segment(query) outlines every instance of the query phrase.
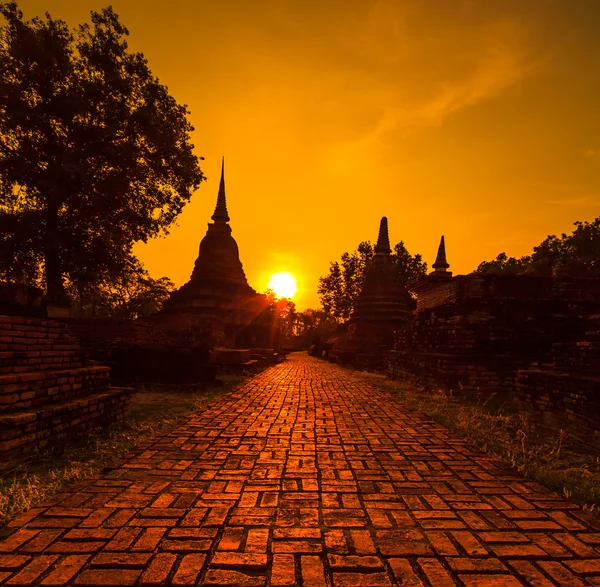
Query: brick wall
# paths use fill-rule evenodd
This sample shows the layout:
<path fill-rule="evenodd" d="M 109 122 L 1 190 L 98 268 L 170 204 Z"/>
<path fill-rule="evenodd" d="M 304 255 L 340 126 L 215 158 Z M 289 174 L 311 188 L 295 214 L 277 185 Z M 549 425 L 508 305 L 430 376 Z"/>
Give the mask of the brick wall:
<path fill-rule="evenodd" d="M 516 386 L 516 399 L 520 412 L 532 420 L 540 430 L 555 436 L 559 430 L 567 431 L 567 437 L 600 452 L 600 315 L 588 316 L 586 321 L 588 328 L 584 335 L 584 340 L 570 343 L 558 343 L 553 346 L 552 354 L 553 358 L 552 363 L 546 370 L 531 369 L 519 371 Z"/>
<path fill-rule="evenodd" d="M 146 319 L 132 320 L 100 319 L 72 319 L 64 320 L 78 342 L 92 358 L 110 366 L 113 379 L 121 384 L 142 383 L 159 383 L 173 385 L 196 385 L 205 386 L 215 380 L 216 368 L 209 363 L 209 350 L 198 345 L 189 329 L 166 333 L 152 317 Z"/>
<path fill-rule="evenodd" d="M 0 457 L 7 458 L 49 446 L 58 446 L 70 437 L 78 435 L 94 427 L 106 424 L 122 416 L 127 409 L 129 390 L 109 387 L 110 368 L 88 363 L 85 352 L 76 341 L 65 324 L 45 319 L 10 316 L 0 316 Z"/>
<path fill-rule="evenodd" d="M 80 345 L 89 353 L 96 354 L 101 353 L 107 355 L 115 348 L 161 345 L 165 346 L 185 343 L 185 340 L 174 340 L 173 337 L 168 337 L 165 332 L 157 328 L 150 322 L 142 320 L 122 320 L 106 318 L 99 319 L 72 319 L 64 320 Z"/>
<path fill-rule="evenodd" d="M 551 364 L 553 343 L 579 341 L 585 329 L 585 315 L 600 311 L 600 280 L 542 278 L 526 276 L 480 275 L 472 274 L 439 281 L 424 279 L 417 288 L 418 304 L 414 319 L 404 328 L 396 333 L 394 349 L 388 356 L 388 369 L 393 376 L 417 375 L 427 386 L 469 391 L 496 391 L 501 388 L 514 394 L 518 370 Z"/>

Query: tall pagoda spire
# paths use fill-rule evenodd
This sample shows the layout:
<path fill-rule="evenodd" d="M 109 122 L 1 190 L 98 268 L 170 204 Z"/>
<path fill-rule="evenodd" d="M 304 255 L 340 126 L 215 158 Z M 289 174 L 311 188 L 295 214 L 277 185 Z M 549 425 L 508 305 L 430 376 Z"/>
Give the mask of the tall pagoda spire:
<path fill-rule="evenodd" d="M 445 241 L 442 235 L 436 259 L 432 267 L 437 272 L 447 272 L 447 270 L 450 266 L 446 260 Z"/>
<path fill-rule="evenodd" d="M 391 254 L 391 250 L 389 237 L 387 216 L 381 218 L 380 225 L 377 243 L 375 247 L 375 253 Z"/>
<path fill-rule="evenodd" d="M 216 222 L 229 222 L 230 219 L 227 211 L 226 202 L 225 188 L 224 171 L 224 156 L 222 162 L 222 170 L 219 189 L 216 206 L 214 213 L 211 218 Z"/>

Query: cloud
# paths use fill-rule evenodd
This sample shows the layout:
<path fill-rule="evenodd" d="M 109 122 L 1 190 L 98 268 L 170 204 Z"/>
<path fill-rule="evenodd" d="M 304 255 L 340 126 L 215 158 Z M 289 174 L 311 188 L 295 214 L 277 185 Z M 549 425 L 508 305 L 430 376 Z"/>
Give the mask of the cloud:
<path fill-rule="evenodd" d="M 599 155 L 600 154 L 600 150 L 591 148 L 589 149 L 588 149 L 584 152 L 584 156 L 587 158 L 593 158 Z"/>
<path fill-rule="evenodd" d="M 378 152 L 411 135 L 443 124 L 448 117 L 496 97 L 535 71 L 539 54 L 535 49 L 536 20 L 521 12 L 521 6 L 490 9 L 484 4 L 463 0 L 446 3 L 439 0 L 350 0 L 311 1 L 280 0 L 271 5 L 271 16 L 279 38 L 287 41 L 275 50 L 265 46 L 260 54 L 268 56 L 269 64 L 252 85 L 263 84 L 262 90 L 251 89 L 260 104 L 266 94 L 299 139 L 317 145 L 328 166 L 342 173 L 354 164 L 378 157 Z M 256 110 L 253 117 L 261 119 Z"/>
<path fill-rule="evenodd" d="M 528 184 L 535 188 L 559 192 L 570 193 L 581 193 L 590 190 L 586 185 L 579 183 L 561 183 L 543 182 L 533 181 Z"/>
<path fill-rule="evenodd" d="M 337 86 L 330 83 L 328 91 L 323 93 L 325 104 L 328 96 L 340 103 L 339 96 L 344 95 L 343 107 L 338 113 L 333 111 L 329 126 L 339 119 L 340 133 L 332 132 L 330 148 L 345 152 L 359 153 L 385 147 L 389 142 L 404 138 L 421 130 L 442 125 L 448 117 L 485 101 L 494 99 L 535 70 L 536 58 L 529 48 L 530 26 L 517 16 L 487 17 L 466 26 L 450 21 L 446 27 L 442 17 L 429 28 L 427 18 L 435 9 L 434 3 L 422 1 L 408 3 L 395 0 L 380 0 L 375 2 L 363 25 L 341 39 L 341 45 L 358 57 L 355 61 L 340 64 L 336 75 Z M 369 124 L 358 125 L 355 121 L 367 119 Z M 354 136 L 348 136 L 348 129 L 354 130 Z"/>
<path fill-rule="evenodd" d="M 526 76 L 533 68 L 521 38 L 522 32 L 517 22 L 504 21 L 487 25 L 470 31 L 472 39 L 468 50 L 461 52 L 460 48 L 452 47 L 454 34 L 449 34 L 449 45 L 446 49 L 450 52 L 455 51 L 455 56 L 441 60 L 445 63 L 444 71 L 439 71 L 433 76 L 408 75 L 414 88 L 402 88 L 388 83 L 388 95 L 383 103 L 384 109 L 378 122 L 365 138 L 370 144 L 392 131 L 398 131 L 403 134 L 427 127 L 440 125 L 450 115 L 495 97 Z M 444 49 L 439 39 L 433 39 L 430 46 L 425 45 L 421 48 L 423 57 Z"/>
<path fill-rule="evenodd" d="M 585 195 L 563 198 L 555 199 L 548 200 L 548 203 L 557 205 L 566 206 L 592 206 L 596 207 L 600 205 L 600 194 L 589 194 Z"/>

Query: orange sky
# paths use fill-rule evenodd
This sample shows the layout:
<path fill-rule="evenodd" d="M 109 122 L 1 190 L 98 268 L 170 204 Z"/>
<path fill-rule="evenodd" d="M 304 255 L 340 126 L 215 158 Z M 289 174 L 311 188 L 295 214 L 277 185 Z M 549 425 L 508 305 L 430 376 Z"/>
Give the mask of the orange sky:
<path fill-rule="evenodd" d="M 193 140 L 207 178 L 167 237 L 136 249 L 152 276 L 168 275 L 178 286 L 187 281 L 217 197 L 221 155 L 225 155 L 227 196 L 232 228 L 250 285 L 263 292 L 271 273 L 286 270 L 296 274 L 300 290 L 296 298 L 299 307 L 317 306 L 316 281 L 342 252 L 354 249 L 361 240 L 376 239 L 380 216 L 388 215 L 392 243 L 403 239 L 411 253 L 420 252 L 431 266 L 441 234 L 445 234 L 449 262 L 454 273 L 466 273 L 503 251 L 515 256 L 526 254 L 549 233 L 571 232 L 574 220 L 591 220 L 600 213 L 600 3 L 596 0 L 298 0 L 113 0 L 112 5 L 130 31 L 130 47 L 145 54 L 153 71 L 179 102 L 188 103 L 195 131 Z M 74 25 L 88 20 L 89 11 L 108 4 L 94 0 L 26 0 L 18 3 L 27 18 L 48 12 Z"/>

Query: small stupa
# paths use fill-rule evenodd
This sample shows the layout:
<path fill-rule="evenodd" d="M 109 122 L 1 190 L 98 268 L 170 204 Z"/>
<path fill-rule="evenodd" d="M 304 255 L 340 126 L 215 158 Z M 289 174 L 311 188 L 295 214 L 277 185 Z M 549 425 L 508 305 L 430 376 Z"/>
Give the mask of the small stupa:
<path fill-rule="evenodd" d="M 205 235 L 200 243 L 199 251 L 190 280 L 180 288 L 172 293 L 158 317 L 164 328 L 177 330 L 188 329 L 194 332 L 197 338 L 209 346 L 220 346 L 235 348 L 268 346 L 269 331 L 270 327 L 266 313 L 267 299 L 265 295 L 259 294 L 249 285 L 240 260 L 238 246 L 232 235 L 226 201 L 223 157 L 221 176 L 215 209 Z"/>
<path fill-rule="evenodd" d="M 450 266 L 447 260 L 446 255 L 445 238 L 442 234 L 435 261 L 432 265 L 433 271 L 426 276 L 422 276 L 412 281 L 408 284 L 412 292 L 416 294 L 418 299 L 417 310 L 422 306 L 421 299 L 425 292 L 437 287 L 442 283 L 452 281 L 453 273 L 448 270 Z"/>
<path fill-rule="evenodd" d="M 373 257 L 361 291 L 357 299 L 354 310 L 349 321 L 349 334 L 353 332 L 358 333 L 365 330 L 376 332 L 384 339 L 389 331 L 393 332 L 394 326 L 405 321 L 410 312 L 410 296 L 405 288 L 400 285 L 398 277 L 398 272 L 391 255 L 387 217 L 382 217 L 380 224 L 378 238 Z"/>
<path fill-rule="evenodd" d="M 450 266 L 446 258 L 445 240 L 442 234 L 437 254 L 436 259 L 432 266 L 434 270 L 433 274 L 437 277 L 441 277 L 446 278 L 452 277 L 452 272 L 449 272 L 448 270 Z"/>
<path fill-rule="evenodd" d="M 382 217 L 380 224 L 378 237 L 373 257 L 362 288 L 349 321 L 347 335 L 339 339 L 333 354 L 338 356 L 341 362 L 353 362 L 357 355 L 374 356 L 375 362 L 388 349 L 392 347 L 394 340 L 394 332 L 406 322 L 411 313 L 411 299 L 407 289 L 400 284 L 398 272 L 391 254 L 387 217 Z"/>

